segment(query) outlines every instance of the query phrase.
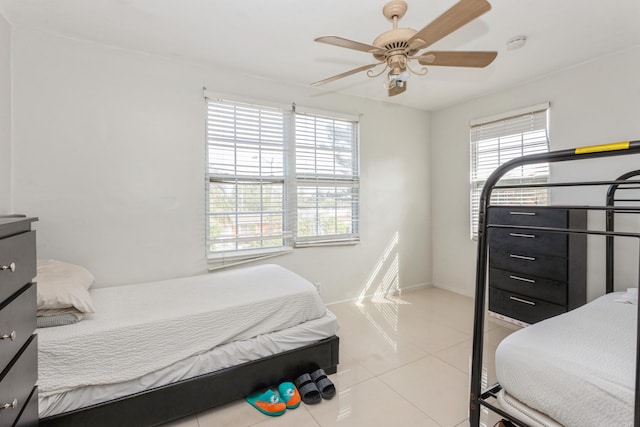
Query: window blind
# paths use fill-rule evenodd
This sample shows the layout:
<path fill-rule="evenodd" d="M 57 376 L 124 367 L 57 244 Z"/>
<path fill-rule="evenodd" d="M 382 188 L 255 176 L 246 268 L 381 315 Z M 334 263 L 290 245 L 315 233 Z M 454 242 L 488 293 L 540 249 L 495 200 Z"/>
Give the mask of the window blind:
<path fill-rule="evenodd" d="M 471 238 L 477 238 L 480 194 L 487 179 L 497 167 L 513 159 L 521 156 L 549 151 L 548 128 L 548 103 L 517 111 L 513 116 L 505 115 L 501 118 L 485 121 L 474 121 L 470 128 L 471 166 Z M 492 192 L 491 204 L 515 204 L 544 205 L 548 204 L 548 188 L 521 188 L 519 189 L 497 189 Z M 537 184 L 549 182 L 549 167 L 548 162 L 518 167 L 510 171 L 500 180 L 499 184 L 507 185 L 518 184 Z"/>
<path fill-rule="evenodd" d="M 214 253 L 284 247 L 289 234 L 285 229 L 285 215 L 287 208 L 285 193 L 285 164 L 287 130 L 285 113 L 279 109 L 219 100 L 207 100 L 207 131 L 208 223 L 207 244 L 209 253 Z"/>
<path fill-rule="evenodd" d="M 359 204 L 358 126 L 356 121 L 345 120 L 300 113 L 295 115 L 295 174 L 297 207 L 296 224 L 296 246 L 315 244 L 323 244 L 337 242 L 358 241 Z"/>
<path fill-rule="evenodd" d="M 206 143 L 207 151 L 206 182 L 207 252 L 213 263 L 224 265 L 241 263 L 256 258 L 262 258 L 298 246 L 353 243 L 358 241 L 359 197 L 358 120 L 336 118 L 226 100 L 207 98 Z"/>

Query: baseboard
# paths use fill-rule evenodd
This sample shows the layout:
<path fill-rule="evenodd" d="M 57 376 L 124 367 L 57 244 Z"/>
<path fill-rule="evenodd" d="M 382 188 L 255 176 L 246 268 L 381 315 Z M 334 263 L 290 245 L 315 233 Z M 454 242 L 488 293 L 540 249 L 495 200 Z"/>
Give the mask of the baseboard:
<path fill-rule="evenodd" d="M 419 284 L 401 288 L 390 295 L 397 295 L 408 292 L 414 292 L 419 290 L 433 287 L 433 284 L 429 283 L 424 284 Z M 362 297 L 361 296 L 326 303 L 325 305 L 329 306 L 342 303 L 355 302 L 362 299 L 368 299 L 376 295 L 372 293 L 373 294 L 367 294 Z"/>
<path fill-rule="evenodd" d="M 400 294 L 409 292 L 413 292 L 417 291 L 434 287 L 435 286 L 431 283 L 427 283 L 423 284 L 420 284 L 402 288 L 398 290 L 395 294 Z"/>
<path fill-rule="evenodd" d="M 432 286 L 436 288 L 442 289 L 445 290 L 461 295 L 472 298 L 475 298 L 475 294 L 472 290 L 471 293 L 468 292 L 455 287 L 439 284 L 434 283 Z"/>

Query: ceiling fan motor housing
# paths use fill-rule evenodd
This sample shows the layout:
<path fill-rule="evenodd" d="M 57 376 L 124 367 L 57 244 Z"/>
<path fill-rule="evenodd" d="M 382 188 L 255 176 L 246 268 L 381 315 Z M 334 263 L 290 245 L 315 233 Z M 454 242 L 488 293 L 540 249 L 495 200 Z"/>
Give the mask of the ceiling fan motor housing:
<path fill-rule="evenodd" d="M 384 54 L 373 54 L 374 58 L 379 61 L 383 61 L 395 55 L 401 54 L 406 58 L 407 55 L 412 55 L 416 52 L 415 50 L 407 51 L 408 45 L 407 41 L 416 34 L 416 30 L 409 28 L 396 28 L 385 32 L 380 35 L 374 40 L 372 44 L 388 51 Z"/>

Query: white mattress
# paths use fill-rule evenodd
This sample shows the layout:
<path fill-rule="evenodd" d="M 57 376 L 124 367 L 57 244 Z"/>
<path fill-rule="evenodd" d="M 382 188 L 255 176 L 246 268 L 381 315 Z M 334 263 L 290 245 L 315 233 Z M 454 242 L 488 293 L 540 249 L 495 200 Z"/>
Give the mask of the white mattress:
<path fill-rule="evenodd" d="M 495 361 L 497 379 L 509 396 L 546 415 L 564 426 L 619 426 L 632 425 L 635 384 L 635 361 L 637 305 L 617 302 L 622 293 L 607 294 L 586 305 L 565 314 L 537 323 L 512 334 L 503 340 L 496 351 Z"/>
<path fill-rule="evenodd" d="M 116 384 L 139 378 L 227 343 L 247 340 L 260 335 L 282 330 L 325 316 L 327 311 L 312 283 L 278 265 L 263 265 L 192 277 L 113 288 L 100 288 L 91 291 L 96 313 L 73 325 L 50 328 L 38 329 L 39 346 L 39 394 L 41 398 L 89 385 Z"/>

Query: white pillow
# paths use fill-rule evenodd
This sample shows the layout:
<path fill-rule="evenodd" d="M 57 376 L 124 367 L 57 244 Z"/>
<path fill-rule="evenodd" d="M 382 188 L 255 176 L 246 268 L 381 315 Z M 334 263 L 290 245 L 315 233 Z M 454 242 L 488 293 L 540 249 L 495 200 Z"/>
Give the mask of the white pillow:
<path fill-rule="evenodd" d="M 58 309 L 72 307 L 83 313 L 93 313 L 94 309 L 88 289 L 94 284 L 95 280 L 92 274 L 84 268 L 77 265 L 55 260 L 38 260 L 37 275 L 35 279 L 37 283 L 37 306 L 38 310 L 49 309 Z"/>

